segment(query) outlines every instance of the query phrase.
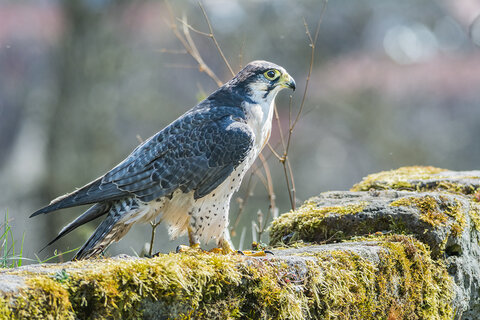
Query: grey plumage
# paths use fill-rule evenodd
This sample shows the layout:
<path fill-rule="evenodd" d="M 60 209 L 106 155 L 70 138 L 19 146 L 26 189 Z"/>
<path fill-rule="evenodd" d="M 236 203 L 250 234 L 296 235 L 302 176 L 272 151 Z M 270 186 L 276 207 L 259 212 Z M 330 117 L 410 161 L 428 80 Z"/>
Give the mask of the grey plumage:
<path fill-rule="evenodd" d="M 253 84 L 266 87 L 263 100 L 274 90 L 273 96 L 268 97 L 268 104 L 280 89 L 279 85 L 294 87 L 293 79 L 280 67 L 271 63 L 261 61 L 249 64 L 235 77 L 196 106 L 139 146 L 123 161 L 104 175 L 72 193 L 53 200 L 51 204 L 33 213 L 30 217 L 64 208 L 89 204 L 95 204 L 90 209 L 64 228 L 49 245 L 77 227 L 102 215 L 108 214 L 92 236 L 77 254 L 76 259 L 87 258 L 100 253 L 110 242 L 119 240 L 128 230 L 133 222 L 161 214 L 166 218 L 169 201 L 174 197 L 180 199 L 179 195 L 191 195 L 192 199 L 184 197 L 169 206 L 182 206 L 187 202 L 200 207 L 197 211 L 220 201 L 226 202 L 227 212 L 233 186 L 221 201 L 214 196 L 208 197 L 214 190 L 223 186 L 232 174 L 242 166 L 242 172 L 238 174 L 236 189 L 245 171 L 259 152 L 259 129 L 252 125 L 252 113 L 249 106 L 263 105 Z M 266 80 L 264 73 L 269 69 L 280 70 L 286 79 Z M 185 232 L 184 217 L 166 219 L 171 224 L 176 224 L 180 233 Z M 192 210 L 187 208 L 188 215 L 192 215 Z M 207 197 L 210 202 L 205 205 Z"/>

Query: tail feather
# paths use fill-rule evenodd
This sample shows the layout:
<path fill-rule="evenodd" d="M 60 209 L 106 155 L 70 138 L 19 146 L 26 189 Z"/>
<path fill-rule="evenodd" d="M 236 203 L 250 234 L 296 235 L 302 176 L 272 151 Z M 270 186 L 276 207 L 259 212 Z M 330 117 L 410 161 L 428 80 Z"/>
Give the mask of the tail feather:
<path fill-rule="evenodd" d="M 116 221 L 114 216 L 109 215 L 97 228 L 93 234 L 75 255 L 72 260 L 78 260 L 87 259 L 91 257 L 95 256 L 99 254 L 113 241 L 111 238 L 107 240 L 107 235 L 111 234 Z"/>
<path fill-rule="evenodd" d="M 99 217 L 107 213 L 111 207 L 111 203 L 97 203 L 91 207 L 81 215 L 62 229 L 57 236 L 39 251 L 40 252 L 58 240 L 78 227 Z"/>
<path fill-rule="evenodd" d="M 40 209 L 33 213 L 30 217 L 31 218 L 40 214 L 44 214 L 61 209 L 66 208 L 106 201 L 118 200 L 128 194 L 128 193 L 117 188 L 115 184 L 111 183 L 106 184 L 102 184 L 102 178 L 98 178 L 98 179 L 71 193 L 59 197 L 55 199 L 47 206 Z"/>
<path fill-rule="evenodd" d="M 76 254 L 72 260 L 79 260 L 86 259 L 97 256 L 101 253 L 113 242 L 120 240 L 129 230 L 133 224 L 132 222 L 128 223 L 122 220 L 122 215 L 110 212 L 108 216 L 97 228 L 93 234 Z"/>

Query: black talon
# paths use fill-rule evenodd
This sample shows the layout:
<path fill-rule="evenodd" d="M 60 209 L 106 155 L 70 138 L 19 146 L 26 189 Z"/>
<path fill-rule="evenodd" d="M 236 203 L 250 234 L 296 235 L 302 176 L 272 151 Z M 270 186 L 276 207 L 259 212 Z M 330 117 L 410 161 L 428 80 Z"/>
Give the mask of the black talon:
<path fill-rule="evenodd" d="M 264 253 L 267 254 L 267 253 L 273 255 L 275 254 L 271 251 L 269 250 L 264 250 Z"/>
<path fill-rule="evenodd" d="M 243 251 L 239 250 L 236 251 L 238 254 L 245 255 L 245 253 Z"/>

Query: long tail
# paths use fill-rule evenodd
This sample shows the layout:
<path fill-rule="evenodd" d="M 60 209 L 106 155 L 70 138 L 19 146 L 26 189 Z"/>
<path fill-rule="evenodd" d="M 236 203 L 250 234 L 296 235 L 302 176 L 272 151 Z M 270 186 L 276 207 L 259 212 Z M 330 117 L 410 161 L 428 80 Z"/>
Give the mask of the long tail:
<path fill-rule="evenodd" d="M 132 199 L 112 204 L 107 217 L 97 228 L 93 234 L 76 254 L 72 260 L 80 260 L 95 257 L 105 250 L 111 243 L 119 240 L 127 233 L 133 224 L 133 222 L 123 218 L 131 212 L 137 209 L 139 205 Z"/>
<path fill-rule="evenodd" d="M 38 210 L 29 216 L 31 218 L 40 214 L 44 214 L 61 209 L 83 205 L 118 200 L 127 197 L 129 192 L 125 192 L 117 188 L 115 184 L 112 183 L 102 184 L 102 178 L 98 178 L 81 188 L 71 193 L 59 197 L 51 201 L 49 205 Z"/>
<path fill-rule="evenodd" d="M 81 215 L 69 224 L 62 229 L 57 236 L 39 251 L 40 252 L 64 236 L 80 226 L 101 216 L 107 213 L 110 209 L 112 203 L 97 203 L 91 207 Z"/>

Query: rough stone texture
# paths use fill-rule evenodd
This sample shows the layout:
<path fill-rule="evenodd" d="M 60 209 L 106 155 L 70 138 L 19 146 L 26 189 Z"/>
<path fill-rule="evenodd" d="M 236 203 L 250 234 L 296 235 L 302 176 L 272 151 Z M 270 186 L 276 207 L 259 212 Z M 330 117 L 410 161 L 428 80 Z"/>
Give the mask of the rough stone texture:
<path fill-rule="evenodd" d="M 28 266 L 0 271 L 0 318 L 55 319 L 100 319 L 104 318 L 143 319 L 189 318 L 196 319 L 461 319 L 474 320 L 480 315 L 479 287 L 480 279 L 480 236 L 479 171 L 455 172 L 429 167 L 410 167 L 368 176 L 350 191 L 323 193 L 311 199 L 296 211 L 282 215 L 273 222 L 270 230 L 274 256 L 253 258 L 236 255 L 220 255 L 195 252 L 162 255 L 151 260 L 124 256 L 97 260 Z"/>
<path fill-rule="evenodd" d="M 480 207 L 479 201 L 480 179 L 480 171 L 468 171 L 456 172 L 430 167 L 408 167 L 370 175 L 352 188 L 351 192 L 326 192 L 307 201 L 297 212 L 284 214 L 273 223 L 271 229 L 271 245 L 294 243 L 299 240 L 308 242 L 325 243 L 351 239 L 369 234 L 410 234 L 430 247 L 433 258 L 444 262 L 450 275 L 454 281 L 454 306 L 456 319 L 480 319 L 480 225 L 479 221 Z"/>
<path fill-rule="evenodd" d="M 355 236 L 363 236 L 377 232 L 388 233 L 415 234 L 419 240 L 429 245 L 435 258 L 442 254 L 457 255 L 462 243 L 471 242 L 469 229 L 472 224 L 468 213 L 471 209 L 471 203 L 469 199 L 457 195 L 434 192 L 380 191 L 362 192 L 327 192 L 312 198 L 302 207 L 297 212 L 285 214 L 276 221 L 271 229 L 271 244 L 290 243 L 298 240 L 320 243 L 346 239 L 350 239 Z M 346 212 L 335 212 L 336 208 L 350 208 L 356 208 L 354 213 Z M 425 201 L 425 206 L 431 206 L 431 208 L 419 207 L 413 203 L 419 201 Z M 413 202 L 405 205 L 399 205 L 403 201 Z M 427 214 L 435 215 L 432 217 L 426 217 Z M 430 213 L 422 212 L 431 209 Z"/>
<path fill-rule="evenodd" d="M 450 319 L 452 315 L 450 287 L 452 283 L 443 265 L 432 260 L 425 246 L 411 237 L 403 236 L 390 236 L 367 239 L 354 242 L 301 246 L 294 248 L 280 248 L 273 250 L 276 255 L 256 258 L 237 255 L 221 255 L 196 252 L 164 255 L 151 259 L 129 258 L 116 258 L 51 265 L 38 265 L 5 270 L 0 273 L 0 281 L 14 277 L 22 279 L 16 289 L 0 294 L 0 318 L 51 319 L 102 319 L 106 318 L 125 319 L 367 319 Z"/>
<path fill-rule="evenodd" d="M 0 275 L 0 292 L 7 294 L 16 293 L 21 288 L 25 286 L 25 284 L 22 277 L 15 275 L 4 274 Z"/>

